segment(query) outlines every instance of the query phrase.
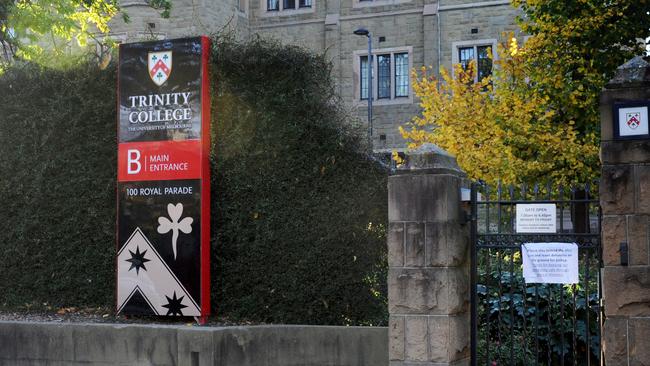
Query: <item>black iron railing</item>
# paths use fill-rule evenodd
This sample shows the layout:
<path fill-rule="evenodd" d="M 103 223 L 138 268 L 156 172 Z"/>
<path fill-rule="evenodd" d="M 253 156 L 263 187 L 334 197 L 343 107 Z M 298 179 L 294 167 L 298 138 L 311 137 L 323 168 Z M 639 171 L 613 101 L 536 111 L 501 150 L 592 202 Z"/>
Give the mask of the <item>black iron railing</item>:
<path fill-rule="evenodd" d="M 600 210 L 597 192 L 592 192 L 590 185 L 575 186 L 567 189 L 561 186 L 491 187 L 474 183 L 471 194 L 472 220 L 471 282 L 472 352 L 472 365 L 600 365 L 601 356 L 600 327 L 601 323 L 600 278 L 601 257 Z M 524 280 L 522 270 L 521 244 L 540 242 L 577 243 L 579 256 L 579 284 L 527 284 Z M 556 209 L 556 233 L 516 233 L 516 204 L 554 204 Z"/>

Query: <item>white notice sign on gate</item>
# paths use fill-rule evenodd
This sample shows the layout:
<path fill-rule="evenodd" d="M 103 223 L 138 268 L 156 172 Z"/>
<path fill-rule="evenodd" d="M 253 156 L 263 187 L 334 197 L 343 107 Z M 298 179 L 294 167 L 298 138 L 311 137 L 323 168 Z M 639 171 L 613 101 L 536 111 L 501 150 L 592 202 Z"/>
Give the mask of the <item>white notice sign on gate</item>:
<path fill-rule="evenodd" d="M 574 243 L 556 243 L 528 243 L 522 244 L 521 249 L 523 268 L 523 275 L 526 283 L 574 284 L 579 282 L 578 273 L 578 246 Z"/>
<path fill-rule="evenodd" d="M 556 233 L 556 204 L 516 204 L 516 233 Z"/>

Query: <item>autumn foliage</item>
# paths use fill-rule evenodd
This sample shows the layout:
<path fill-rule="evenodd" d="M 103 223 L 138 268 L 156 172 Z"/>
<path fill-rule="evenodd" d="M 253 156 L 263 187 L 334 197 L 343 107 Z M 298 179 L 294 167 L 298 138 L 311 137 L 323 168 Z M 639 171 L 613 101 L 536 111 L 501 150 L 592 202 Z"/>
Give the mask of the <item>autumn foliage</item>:
<path fill-rule="evenodd" d="M 519 20 L 522 34 L 530 35 L 521 48 L 512 34 L 505 36 L 506 42 L 499 46 L 492 77 L 473 83 L 476 64 L 464 70 L 456 66 L 451 73 L 442 70 L 439 77 L 432 76 L 434 70 L 425 69 L 414 75 L 414 91 L 420 99 L 423 112 L 401 131 L 411 148 L 425 142 L 433 142 L 457 156 L 458 162 L 470 177 L 488 182 L 527 183 L 552 180 L 557 183 L 586 182 L 598 177 L 599 170 L 598 147 L 600 127 L 598 104 L 600 92 L 620 64 L 643 52 L 643 40 L 650 37 L 650 0 L 616 0 L 612 1 L 584 0 L 512 0 L 512 5 L 519 8 L 523 15 Z"/>
<path fill-rule="evenodd" d="M 527 63 L 523 60 L 527 55 L 526 47 L 520 48 L 515 38 L 511 37 L 509 44 L 499 45 L 493 75 L 474 83 L 476 64 L 472 62 L 465 71 L 460 65 L 454 66 L 453 75 L 442 69 L 439 78 L 434 76 L 431 69 L 423 68 L 419 73 L 414 72 L 414 91 L 421 101 L 422 114 L 414 118 L 407 128 L 400 128 L 403 137 L 407 139 L 411 148 L 424 143 L 434 143 L 456 156 L 459 164 L 472 179 L 479 179 L 489 183 L 502 182 L 506 183 L 537 182 L 549 179 L 559 182 L 584 181 L 596 175 L 595 167 L 598 159 L 597 135 L 593 132 L 580 133 L 573 120 L 557 124 L 554 110 L 547 108 L 548 99 L 530 86 Z"/>

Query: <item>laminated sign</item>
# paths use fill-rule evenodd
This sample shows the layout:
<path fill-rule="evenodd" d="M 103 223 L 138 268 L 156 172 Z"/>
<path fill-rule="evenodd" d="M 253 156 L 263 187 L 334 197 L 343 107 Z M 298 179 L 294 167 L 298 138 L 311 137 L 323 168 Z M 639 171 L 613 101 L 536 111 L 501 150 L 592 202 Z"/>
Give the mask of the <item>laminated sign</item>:
<path fill-rule="evenodd" d="M 209 237 L 210 233 L 209 198 L 210 189 L 209 166 L 210 131 L 208 70 L 209 40 L 205 37 L 123 44 L 119 48 L 118 105 L 118 175 L 117 276 L 117 311 L 126 314 L 173 316 L 207 316 L 209 312 Z"/>
<path fill-rule="evenodd" d="M 578 245 L 574 243 L 546 242 L 548 243 L 524 243 L 521 247 L 523 274 L 526 283 L 574 284 L 579 282 L 578 251 Z"/>

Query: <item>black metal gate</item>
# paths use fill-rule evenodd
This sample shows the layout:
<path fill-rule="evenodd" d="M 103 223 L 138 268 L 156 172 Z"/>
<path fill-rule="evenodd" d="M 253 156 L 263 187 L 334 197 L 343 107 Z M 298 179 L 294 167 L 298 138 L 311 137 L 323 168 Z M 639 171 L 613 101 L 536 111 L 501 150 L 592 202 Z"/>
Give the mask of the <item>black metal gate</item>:
<path fill-rule="evenodd" d="M 601 266 L 600 209 L 597 194 L 587 185 L 565 189 L 561 186 L 491 187 L 474 183 L 471 191 L 472 225 L 472 291 L 471 295 L 472 337 L 472 365 L 600 365 L 602 360 L 600 336 L 601 322 L 601 293 L 600 270 Z M 521 244 L 537 242 L 564 242 L 577 244 L 579 255 L 579 283 L 570 285 L 552 284 L 525 284 L 522 271 Z M 516 204 L 556 204 L 556 233 L 521 234 L 516 232 Z"/>

